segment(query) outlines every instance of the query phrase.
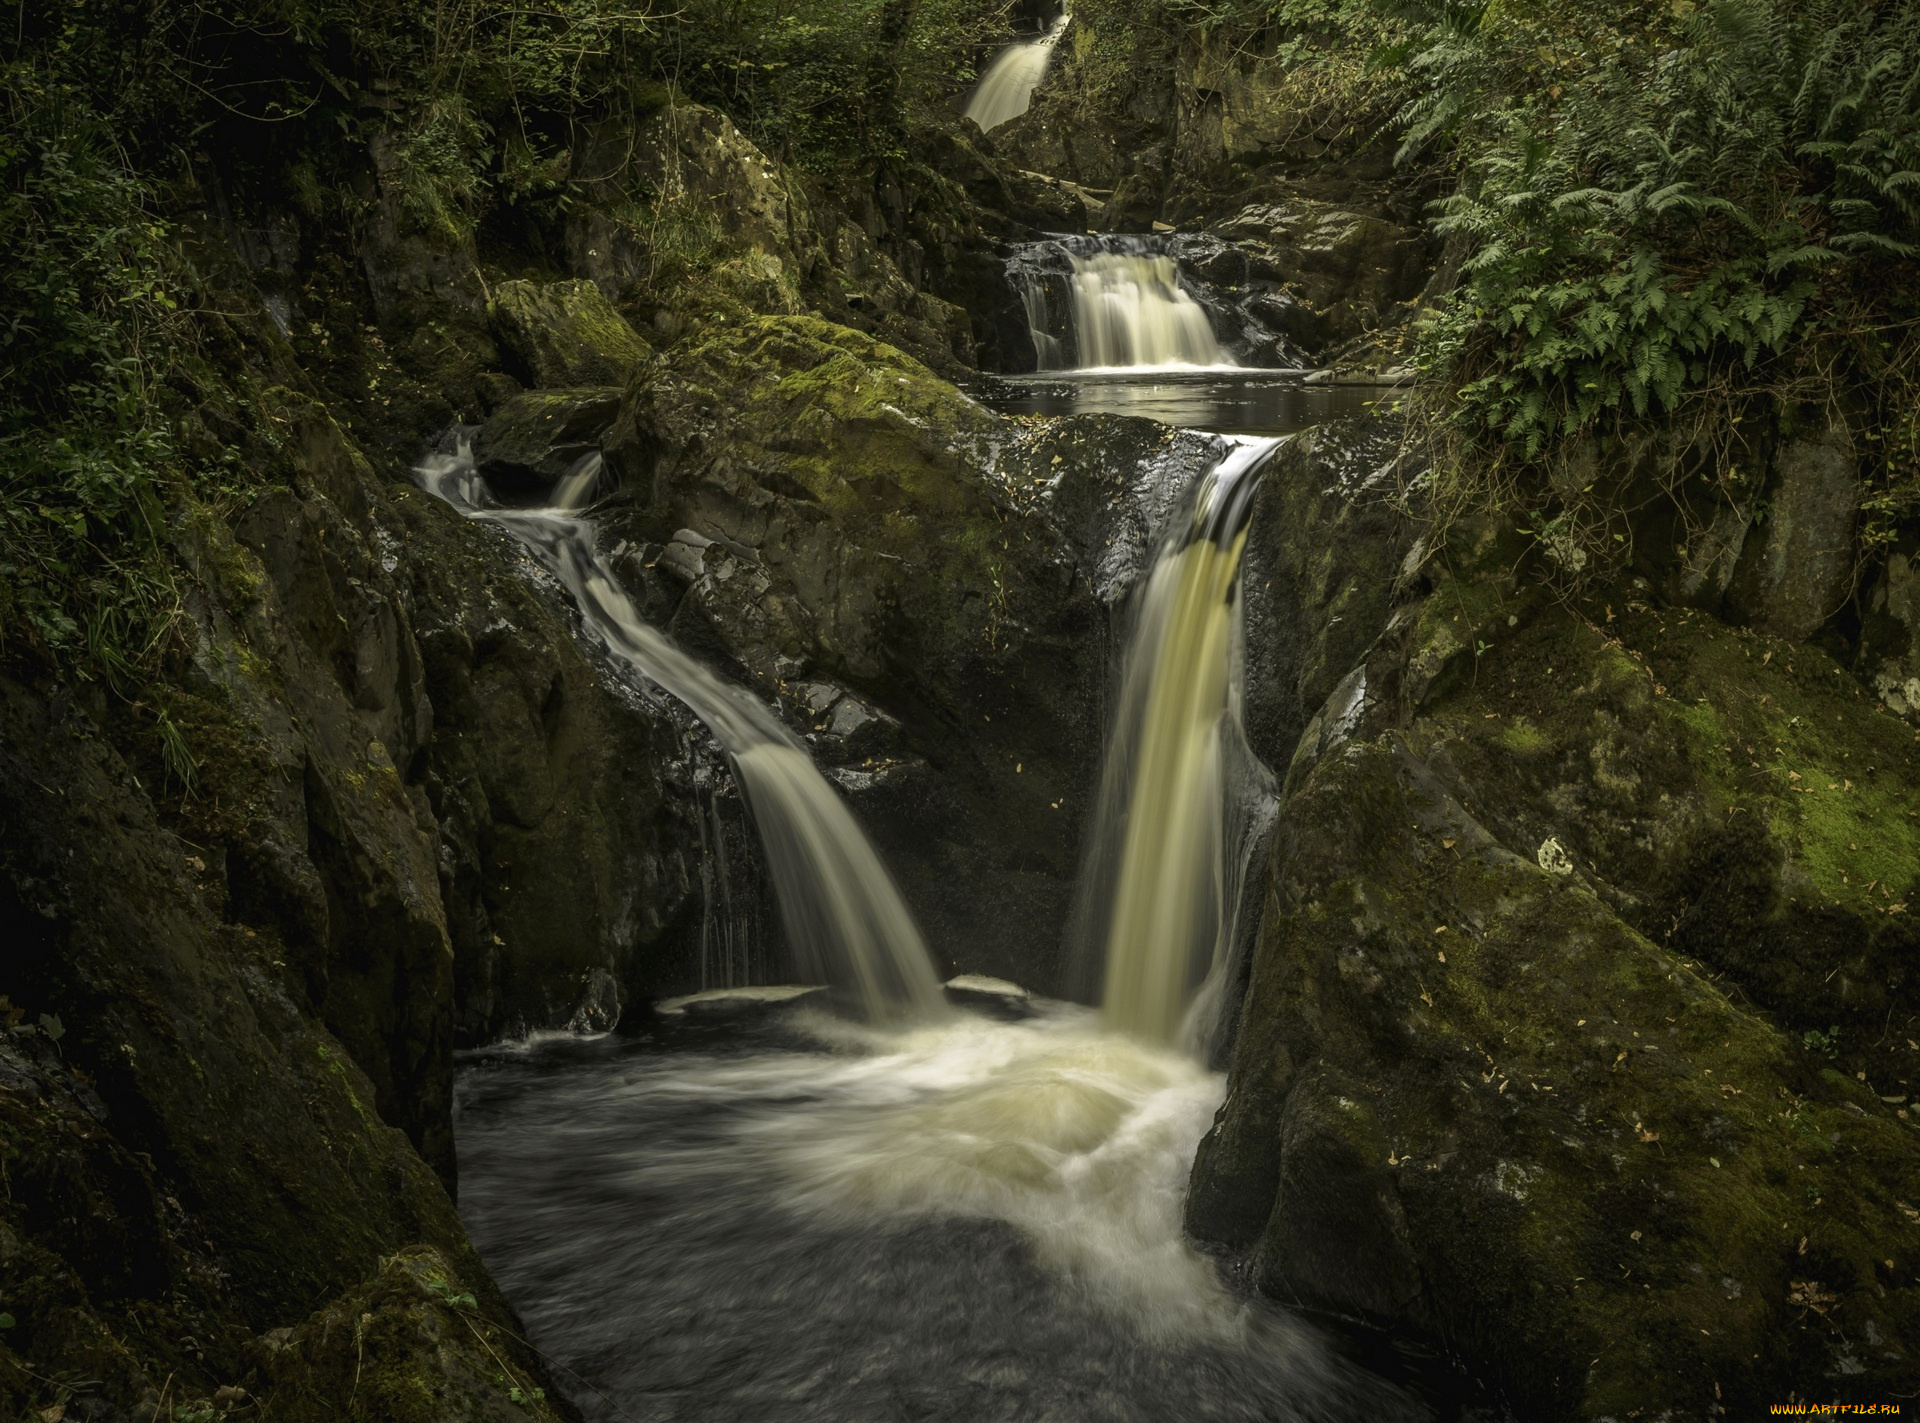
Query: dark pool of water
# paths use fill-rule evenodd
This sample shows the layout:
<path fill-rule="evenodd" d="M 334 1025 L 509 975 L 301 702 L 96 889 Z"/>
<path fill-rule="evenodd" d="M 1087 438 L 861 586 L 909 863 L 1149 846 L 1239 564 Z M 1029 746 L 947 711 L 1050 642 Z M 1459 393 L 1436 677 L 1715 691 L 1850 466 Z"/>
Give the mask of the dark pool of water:
<path fill-rule="evenodd" d="M 1225 433 L 1290 434 L 1332 419 L 1355 416 L 1390 407 L 1404 396 L 1405 388 L 1377 385 L 1307 385 L 1301 372 L 1197 370 L 995 377 L 976 392 L 984 404 L 1006 413 L 1054 416 L 1093 413 L 1145 416 L 1168 424 Z"/>
<path fill-rule="evenodd" d="M 1178 1423 L 1412 1423 L 1435 1413 L 1409 1390 L 1375 1376 L 1315 1329 L 1261 1302 L 1237 1298 L 1179 1236 L 1179 1202 L 1193 1145 L 1211 1117 L 1223 1084 L 1195 1064 L 1111 1038 L 1068 1009 L 1022 1025 L 973 1020 L 892 1037 L 807 1020 L 547 1045 L 467 1059 L 457 1081 L 462 1210 L 482 1254 L 587 1419 L 685 1423 L 852 1423 L 906 1420 Z"/>

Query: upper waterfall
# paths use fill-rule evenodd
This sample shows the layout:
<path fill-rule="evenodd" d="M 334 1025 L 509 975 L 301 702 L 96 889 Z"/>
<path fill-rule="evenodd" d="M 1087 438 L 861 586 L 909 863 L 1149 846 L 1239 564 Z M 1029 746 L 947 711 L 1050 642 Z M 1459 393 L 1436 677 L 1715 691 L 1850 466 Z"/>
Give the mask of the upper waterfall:
<path fill-rule="evenodd" d="M 1061 238 L 1016 249 L 1008 264 L 1008 278 L 1022 299 L 1039 370 L 1071 369 L 1236 368 L 1237 364 L 1217 339 L 1209 313 L 1182 284 L 1179 264 L 1159 240 L 1142 237 L 1112 236 L 1093 238 Z"/>
<path fill-rule="evenodd" d="M 680 700 L 700 718 L 728 752 L 764 847 L 786 929 L 804 970 L 830 983 L 855 989 L 873 1021 L 934 1017 L 946 1003 L 929 953 L 910 911 L 866 834 L 799 742 L 766 706 L 705 668 L 645 621 L 596 547 L 594 526 L 581 512 L 592 496 L 600 473 L 600 455 L 587 455 L 555 486 L 550 508 L 504 509 L 492 499 L 463 441 L 455 454 L 429 456 L 416 472 L 425 487 L 469 517 L 505 528 L 569 589 L 587 625 L 618 661 Z"/>
<path fill-rule="evenodd" d="M 993 60 L 968 100 L 963 115 L 988 132 L 1027 112 L 1033 92 L 1044 76 L 1056 44 L 1069 21 L 1069 15 L 1063 11 L 1040 37 L 1006 46 Z"/>

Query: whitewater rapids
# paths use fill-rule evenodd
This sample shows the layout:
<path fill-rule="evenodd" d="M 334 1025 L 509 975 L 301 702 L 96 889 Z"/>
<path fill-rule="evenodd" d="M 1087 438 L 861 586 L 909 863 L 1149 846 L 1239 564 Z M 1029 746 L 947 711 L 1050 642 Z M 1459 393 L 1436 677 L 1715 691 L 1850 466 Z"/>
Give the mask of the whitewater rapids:
<path fill-rule="evenodd" d="M 553 1042 L 475 1060 L 462 1074 L 459 1115 L 463 1214 L 491 1268 L 590 1419 L 670 1420 L 1109 1420 L 1387 1420 L 1425 1416 L 1410 1398 L 1342 1358 L 1311 1328 L 1260 1302 L 1238 1298 L 1180 1234 L 1187 1165 L 1223 1094 L 1223 1079 L 1180 1052 L 1103 1032 L 1089 1010 L 1049 1004 L 1037 1018 L 1011 1023 L 973 1017 L 913 1030 L 874 1030 L 799 1010 L 785 1020 L 637 1041 Z"/>

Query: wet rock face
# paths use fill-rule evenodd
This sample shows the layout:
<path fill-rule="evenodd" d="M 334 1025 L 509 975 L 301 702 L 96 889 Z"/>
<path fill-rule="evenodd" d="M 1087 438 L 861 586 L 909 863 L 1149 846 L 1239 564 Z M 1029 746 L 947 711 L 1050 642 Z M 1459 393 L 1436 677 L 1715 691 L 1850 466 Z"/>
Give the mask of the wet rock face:
<path fill-rule="evenodd" d="M 636 386 L 607 447 L 628 504 L 608 512 L 605 538 L 635 551 L 623 567 L 678 642 L 774 697 L 854 803 L 900 877 L 938 952 L 955 965 L 1041 987 L 1059 983 L 1058 947 L 1077 861 L 1079 821 L 1093 778 L 1108 660 L 1108 605 L 1096 587 L 1127 487 L 1164 433 L 1147 422 L 1091 419 L 1033 432 L 993 415 L 891 348 L 813 319 L 759 319 L 709 341 L 683 363 Z"/>
<path fill-rule="evenodd" d="M 426 683 L 437 717 L 423 783 L 437 824 L 441 896 L 455 953 L 455 1036 L 462 1045 L 478 1045 L 519 1027 L 611 1028 L 628 1005 L 700 984 L 697 950 L 702 916 L 703 798 L 691 782 L 697 758 L 679 721 L 667 709 L 628 702 L 576 642 L 562 592 L 542 589 L 516 568 L 517 552 L 503 533 L 472 526 L 420 491 L 398 491 L 394 513 L 409 551 L 408 574 Z"/>
<path fill-rule="evenodd" d="M 1249 746 L 1276 774 L 1284 774 L 1304 730 L 1364 659 L 1390 615 L 1395 581 L 1414 535 L 1408 521 L 1396 511 L 1400 428 L 1396 421 L 1372 420 L 1327 424 L 1293 437 L 1269 463 L 1256 499 L 1243 560 L 1242 587 L 1245 600 L 1245 715 Z"/>
<path fill-rule="evenodd" d="M 280 934 L 222 917 L 208 845 L 183 842 L 161 826 L 131 772 L 77 707 L 8 680 L 0 691 L 0 920 L 9 948 L 0 972 L 10 1028 L 0 1048 L 0 1113 L 11 1125 L 0 1146 L 12 1188 L 0 1210 L 0 1284 L 15 1320 L 4 1348 L 45 1374 L 98 1364 L 103 1387 L 130 1401 L 173 1369 L 182 1388 L 237 1381 L 245 1366 L 238 1351 L 249 1332 L 299 1320 L 315 1301 L 373 1271 L 381 1254 L 424 1239 L 479 1272 L 446 1193 L 403 1134 L 376 1112 L 377 1083 L 306 1008 L 307 978 Z M 0 1372 L 9 1417 L 41 1391 L 11 1368 Z M 386 1045 L 368 1061 L 387 1071 Z"/>
<path fill-rule="evenodd" d="M 1744 619 L 1777 636 L 1798 641 L 1813 635 L 1847 603 L 1852 592 L 1856 559 L 1854 533 L 1862 492 L 1858 456 L 1845 429 L 1836 426 L 1812 436 L 1789 439 L 1774 454 L 1767 518 L 1749 534 L 1729 593 L 1733 607 Z"/>
<path fill-rule="evenodd" d="M 1194 1167 L 1188 1227 L 1240 1259 L 1269 1293 L 1438 1338 L 1524 1417 L 1622 1418 L 1635 1409 L 1757 1408 L 1812 1376 L 1862 1401 L 1915 1376 L 1920 1293 L 1910 1282 L 1912 1192 L 1920 1186 L 1911 1029 L 1920 1024 L 1910 903 L 1920 887 L 1913 734 L 1817 650 L 1729 627 L 1696 611 L 1637 608 L 1595 628 L 1508 579 L 1511 552 L 1490 529 L 1454 553 L 1460 577 L 1360 614 L 1375 636 L 1299 738 L 1289 773 L 1226 1104 Z"/>
<path fill-rule="evenodd" d="M 473 434 L 473 456 L 491 486 L 507 500 L 538 500 L 582 458 L 597 451 L 601 436 L 618 413 L 622 388 L 615 386 L 526 391 L 512 396 Z"/>
<path fill-rule="evenodd" d="M 1250 277 L 1278 283 L 1293 297 L 1292 310 L 1276 312 L 1271 318 L 1283 334 L 1320 350 L 1400 321 L 1405 313 L 1396 309 L 1419 294 L 1430 276 L 1434 254 L 1425 234 L 1379 217 L 1303 197 L 1249 206 L 1187 242 L 1182 258 L 1200 272 L 1215 268 L 1229 280 L 1242 262 Z"/>

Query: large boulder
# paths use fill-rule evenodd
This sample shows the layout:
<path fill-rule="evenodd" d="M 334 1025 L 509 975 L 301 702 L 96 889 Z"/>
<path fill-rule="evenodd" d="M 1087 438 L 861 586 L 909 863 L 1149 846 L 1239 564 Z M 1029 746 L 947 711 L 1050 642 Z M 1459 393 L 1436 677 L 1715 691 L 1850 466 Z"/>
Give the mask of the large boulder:
<path fill-rule="evenodd" d="M 1127 585 L 1102 574 L 1103 560 L 1146 534 L 1115 534 L 1131 489 L 1158 465 L 1164 431 L 1146 422 L 1094 418 L 1039 428 L 996 416 L 891 347 L 812 318 L 764 318 L 721 329 L 634 388 L 607 450 L 630 505 L 609 512 L 608 542 L 623 539 L 634 554 L 621 568 L 676 639 L 779 701 L 872 825 L 940 952 L 956 965 L 1044 988 L 1060 982 L 1059 944 L 1077 862 L 1079 824 L 1092 786 L 1109 658 L 1109 607 Z M 1197 440 L 1175 482 L 1212 456 Z"/>
<path fill-rule="evenodd" d="M 623 386 L 651 353 L 646 343 L 592 282 L 578 280 L 543 283 L 520 280 L 502 283 L 493 291 L 488 313 L 498 341 L 520 379 L 533 387 Z"/>
<path fill-rule="evenodd" d="M 619 411 L 622 391 L 618 386 L 524 391 L 507 399 L 473 435 L 473 454 L 479 468 L 496 492 L 507 498 L 540 502 L 552 485 L 586 456 L 597 452 Z"/>
<path fill-rule="evenodd" d="M 1913 1243 L 1920 1165 L 1914 899 L 1920 888 L 1913 735 L 1819 651 L 1729 627 L 1704 614 L 1618 597 L 1589 622 L 1513 576 L 1515 542 L 1491 527 L 1449 549 L 1458 575 L 1364 614 L 1377 636 L 1298 738 L 1286 781 L 1262 922 L 1239 1021 L 1227 1102 L 1195 1165 L 1187 1223 L 1277 1297 L 1432 1339 L 1458 1356 L 1521 1417 L 1602 1419 L 1658 1410 L 1703 1419 L 1804 1392 L 1865 1402 L 1914 1387 L 1920 1307 Z"/>

